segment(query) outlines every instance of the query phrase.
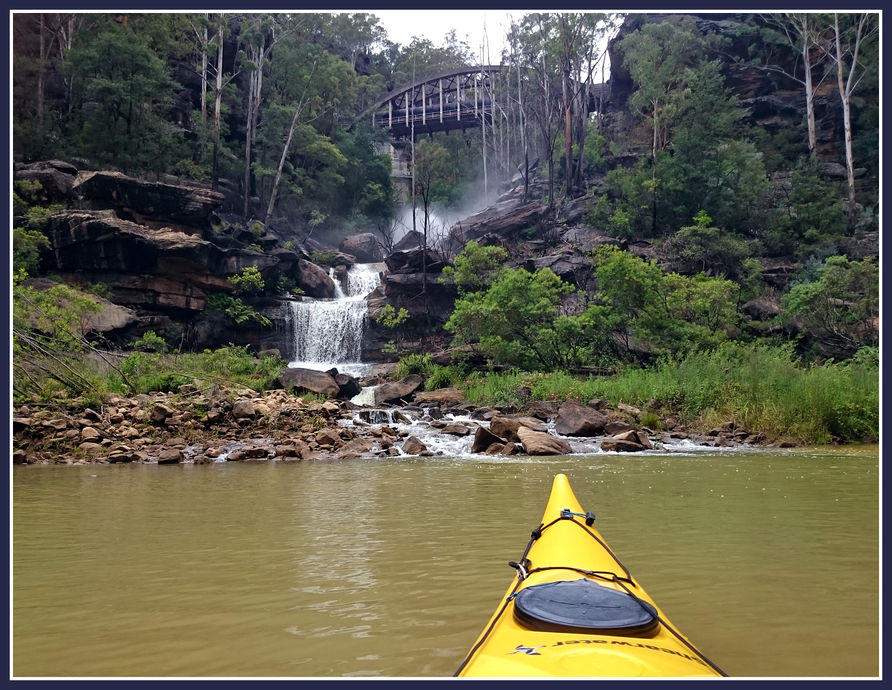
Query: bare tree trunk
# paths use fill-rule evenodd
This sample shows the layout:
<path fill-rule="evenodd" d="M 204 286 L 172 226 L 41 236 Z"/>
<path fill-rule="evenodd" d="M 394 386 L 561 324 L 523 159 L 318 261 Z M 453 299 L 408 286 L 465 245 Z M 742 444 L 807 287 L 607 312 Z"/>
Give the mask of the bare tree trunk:
<path fill-rule="evenodd" d="M 802 21 L 802 56 L 803 60 L 807 119 L 809 152 L 814 157 L 816 149 L 816 128 L 814 110 L 814 91 L 812 81 L 811 63 L 809 58 L 810 46 L 808 27 L 808 15 L 804 15 Z"/>
<path fill-rule="evenodd" d="M 570 92 L 568 68 L 564 65 L 562 84 L 562 97 L 564 108 L 565 161 L 565 194 L 569 199 L 572 195 L 572 144 L 573 138 L 571 124 L 571 96 Z"/>
<path fill-rule="evenodd" d="M 526 128 L 525 117 L 523 107 L 522 86 L 521 77 L 520 62 L 518 58 L 517 73 L 518 107 L 519 109 L 519 126 L 521 137 L 521 147 L 523 152 L 524 162 L 524 169 L 523 173 L 524 185 L 524 189 L 523 202 L 526 203 L 528 197 L 529 183 L 529 159 L 525 132 Z"/>
<path fill-rule="evenodd" d="M 213 149 L 212 170 L 212 189 L 216 190 L 218 186 L 220 137 L 222 96 L 223 89 L 222 78 L 223 56 L 223 25 L 218 26 L 217 36 L 218 46 L 217 55 L 215 93 L 214 114 Z"/>
<path fill-rule="evenodd" d="M 848 195 L 848 230 L 853 231 L 856 217 L 856 204 L 851 114 L 850 112 L 851 96 L 857 84 L 856 74 L 861 43 L 873 31 L 867 31 L 867 24 L 869 15 L 865 13 L 858 17 L 854 37 L 851 62 L 847 79 L 844 75 L 844 57 L 838 19 L 838 14 L 834 14 L 834 25 L 838 87 L 843 106 L 844 122 L 844 137 L 847 173 Z"/>
<path fill-rule="evenodd" d="M 39 13 L 39 59 L 37 89 L 37 113 L 38 129 L 42 134 L 44 125 L 45 72 L 46 66 L 46 55 L 45 34 L 46 30 L 45 21 L 45 14 Z"/>
<path fill-rule="evenodd" d="M 274 179 L 264 220 L 265 223 L 271 215 L 274 209 L 278 188 L 281 178 L 283 168 L 298 119 L 303 106 L 301 101 L 296 108 L 289 129 Z"/>

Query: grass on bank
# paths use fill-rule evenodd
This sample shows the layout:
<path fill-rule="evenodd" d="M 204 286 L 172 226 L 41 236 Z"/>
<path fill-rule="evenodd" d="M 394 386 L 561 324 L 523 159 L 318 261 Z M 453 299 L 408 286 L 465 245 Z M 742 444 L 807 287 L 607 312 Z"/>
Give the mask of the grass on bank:
<path fill-rule="evenodd" d="M 509 372 L 462 372 L 460 367 L 439 367 L 417 354 L 403 360 L 397 375 L 415 372 L 425 375 L 428 390 L 450 385 L 461 389 L 469 401 L 479 405 L 502 406 L 510 403 L 520 407 L 532 400 L 577 400 L 584 403 L 595 398 L 606 399 L 614 408 L 621 402 L 642 409 L 642 424 L 657 429 L 670 417 L 691 430 L 706 431 L 730 420 L 737 426 L 772 439 L 787 439 L 809 444 L 878 442 L 879 435 L 879 365 L 877 348 L 866 348 L 847 362 L 804 365 L 797 360 L 791 347 L 728 343 L 711 352 L 692 354 L 680 361 L 667 359 L 650 368 L 627 368 L 610 377 L 581 378 L 563 372 L 541 373 Z"/>
<path fill-rule="evenodd" d="M 615 407 L 621 402 L 642 409 L 641 423 L 656 430 L 670 417 L 689 430 L 706 431 L 726 421 L 770 439 L 787 439 L 806 444 L 847 443 L 876 443 L 879 438 L 879 357 L 877 348 L 866 348 L 844 363 L 803 364 L 797 360 L 791 347 L 728 343 L 711 352 L 693 354 L 681 360 L 667 360 L 648 368 L 626 368 L 609 377 L 580 377 L 561 372 L 549 373 L 470 371 L 459 363 L 448 366 L 433 365 L 429 355 L 413 354 L 401 359 L 394 374 L 398 379 L 415 372 L 424 376 L 427 391 L 450 386 L 458 387 L 472 404 L 499 407 L 514 403 L 519 409 L 532 400 L 577 400 L 584 403 L 599 397 Z M 245 347 L 232 346 L 195 353 L 135 351 L 102 361 L 83 355 L 66 357 L 64 381 L 81 380 L 78 392 L 45 375 L 53 362 L 42 362 L 44 377 L 20 363 L 14 383 L 14 402 L 54 402 L 77 396 L 83 406 L 98 406 L 108 395 L 174 391 L 181 385 L 197 381 L 239 386 L 261 391 L 271 388 L 286 362 L 277 357 L 254 357 Z"/>
<path fill-rule="evenodd" d="M 107 396 L 175 391 L 180 385 L 201 382 L 248 388 L 259 392 L 271 388 L 286 363 L 278 357 L 268 356 L 254 357 L 246 347 L 231 346 L 194 353 L 137 351 L 126 353 L 82 354 L 68 354 L 65 358 L 66 377 L 55 375 L 57 363 L 45 360 L 27 370 L 22 362 L 18 368 L 19 378 L 14 383 L 13 402 L 49 403 L 75 397 L 85 407 L 99 407 Z"/>

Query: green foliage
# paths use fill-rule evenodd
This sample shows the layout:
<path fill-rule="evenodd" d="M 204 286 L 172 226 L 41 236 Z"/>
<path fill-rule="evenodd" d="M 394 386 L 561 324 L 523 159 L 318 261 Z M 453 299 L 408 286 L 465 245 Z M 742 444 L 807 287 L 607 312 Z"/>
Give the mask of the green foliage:
<path fill-rule="evenodd" d="M 295 279 L 289 276 L 280 275 L 277 279 L 276 284 L 276 294 L 283 294 L 300 295 L 304 294 L 302 289 L 298 287 Z"/>
<path fill-rule="evenodd" d="M 253 295 L 262 293 L 265 288 L 265 282 L 258 268 L 254 266 L 247 266 L 242 269 L 239 274 L 228 277 L 228 282 L 234 287 L 236 294 L 243 295 Z"/>
<path fill-rule="evenodd" d="M 472 374 L 461 387 L 468 400 L 478 405 L 523 404 L 519 389 L 529 388 L 532 400 L 603 399 L 615 406 L 622 403 L 640 407 L 654 429 L 654 420 L 672 417 L 693 429 L 705 432 L 719 424 L 729 421 L 768 440 L 787 439 L 803 443 L 854 442 L 875 443 L 879 436 L 879 381 L 877 361 L 866 352 L 863 360 L 807 367 L 796 360 L 790 347 L 773 347 L 762 344 L 726 343 L 715 350 L 691 353 L 683 358 L 665 358 L 650 368 L 628 367 L 609 377 L 576 377 L 563 372 L 521 374 L 515 371 L 496 374 Z"/>
<path fill-rule="evenodd" d="M 13 278 L 13 330 L 23 338 L 13 340 L 14 347 L 29 348 L 31 339 L 38 340 L 49 348 L 60 351 L 83 352 L 84 335 L 89 315 L 101 311 L 101 307 L 92 299 L 60 283 L 45 290 L 39 290 L 25 282 L 27 277 L 25 271 L 19 271 Z"/>
<path fill-rule="evenodd" d="M 164 339 L 159 336 L 152 330 L 148 330 L 138 339 L 132 342 L 130 346 L 133 350 L 162 353 L 167 351 L 168 347 Z"/>
<path fill-rule="evenodd" d="M 483 293 L 471 293 L 460 296 L 455 303 L 455 309 L 445 325 L 446 330 L 454 334 L 454 345 L 475 347 L 486 357 L 497 363 L 532 368 L 565 366 L 577 356 L 575 343 L 568 344 L 560 339 L 570 330 L 565 321 L 559 320 L 556 308 L 562 296 L 571 291 L 571 286 L 564 282 L 548 268 L 531 273 L 522 269 L 505 269 L 500 273 L 499 278 Z"/>
<path fill-rule="evenodd" d="M 133 352 L 124 359 L 120 367 L 121 371 L 131 383 L 136 393 L 163 392 L 175 391 L 180 385 L 192 382 L 191 377 L 169 371 L 163 366 L 161 353 L 153 352 Z"/>
<path fill-rule="evenodd" d="M 375 321 L 387 328 L 394 328 L 404 323 L 411 317 L 406 307 L 400 307 L 399 311 L 390 304 L 386 304 L 381 310 Z"/>
<path fill-rule="evenodd" d="M 94 33 L 80 33 L 73 45 L 68 63 L 69 74 L 80 116 L 72 141 L 76 153 L 92 157 L 104 164 L 115 164 L 127 169 L 144 169 L 159 173 L 168 170 L 173 162 L 184 157 L 182 132 L 167 120 L 167 112 L 173 101 L 172 97 L 176 84 L 171 78 L 165 59 L 154 50 L 144 34 L 110 20 L 99 25 Z"/>
<path fill-rule="evenodd" d="M 476 241 L 472 240 L 468 242 L 462 250 L 455 258 L 452 266 L 443 267 L 441 282 L 452 280 L 460 294 L 467 294 L 480 291 L 488 287 L 498 276 L 499 272 L 503 267 L 508 254 L 503 248 L 496 246 L 482 246 Z"/>
<path fill-rule="evenodd" d="M 773 255 L 792 255 L 802 259 L 817 251 L 834 250 L 840 240 L 846 233 L 846 212 L 839 190 L 839 184 L 826 181 L 821 176 L 815 164 L 808 159 L 802 158 L 797 163 L 791 175 L 788 197 L 784 205 L 774 216 L 763 240 L 766 250 Z"/>
<path fill-rule="evenodd" d="M 272 324 L 269 319 L 252 308 L 239 298 L 221 293 L 211 293 L 208 297 L 206 308 L 211 311 L 216 311 L 223 312 L 236 323 L 240 325 L 249 321 L 252 321 L 263 327 L 268 327 Z"/>
<path fill-rule="evenodd" d="M 742 263 L 748 256 L 750 251 L 745 243 L 717 227 L 711 226 L 712 219 L 702 210 L 694 218 L 694 225 L 682 227 L 668 242 L 668 256 L 680 264 L 682 270 L 687 273 L 706 272 L 723 275 L 736 280 L 743 267 Z"/>
<path fill-rule="evenodd" d="M 433 365 L 428 371 L 424 386 L 425 390 L 430 391 L 450 387 L 459 387 L 469 375 L 468 369 L 460 363 L 445 366 L 439 365 Z"/>
<path fill-rule="evenodd" d="M 840 357 L 849 357 L 865 347 L 876 346 L 879 341 L 879 276 L 877 263 L 871 257 L 860 261 L 851 261 L 843 256 L 831 256 L 825 260 L 818 270 L 816 281 L 796 283 L 782 299 L 782 303 L 789 315 L 800 319 L 806 332 L 818 342 L 829 356 Z"/>
<path fill-rule="evenodd" d="M 310 261 L 315 264 L 328 267 L 333 266 L 337 258 L 337 254 L 333 252 L 325 252 L 317 250 L 312 250 L 310 257 Z"/>
<path fill-rule="evenodd" d="M 50 243 L 46 236 L 38 230 L 31 230 L 21 227 L 14 227 L 12 241 L 12 265 L 14 271 L 23 270 L 27 273 L 33 275 L 38 274 L 41 250 L 50 249 Z"/>
<path fill-rule="evenodd" d="M 735 282 L 703 275 L 685 276 L 675 273 L 664 273 L 654 260 L 646 261 L 607 244 L 594 251 L 593 258 L 599 289 L 598 297 L 609 309 L 605 321 L 628 349 L 641 348 L 654 353 L 682 353 L 706 347 L 712 347 L 734 335 L 741 319 L 736 309 L 739 287 Z"/>
<path fill-rule="evenodd" d="M 133 392 L 141 393 L 174 391 L 181 385 L 197 381 L 214 381 L 245 386 L 260 391 L 268 389 L 276 379 L 286 363 L 281 359 L 273 357 L 254 358 L 244 347 L 231 346 L 195 353 L 179 353 L 172 355 L 159 352 L 132 352 L 122 363 L 120 369 L 133 387 Z"/>
<path fill-rule="evenodd" d="M 433 369 L 431 354 L 411 353 L 399 359 L 393 375 L 399 380 L 411 374 L 418 374 L 422 376 L 427 376 Z"/>
<path fill-rule="evenodd" d="M 96 378 L 85 365 L 84 353 L 88 346 L 85 336 L 89 316 L 100 311 L 101 307 L 90 298 L 64 285 L 55 285 L 45 290 L 39 290 L 26 282 L 27 273 L 19 268 L 13 277 L 12 294 L 12 340 L 13 388 L 16 395 L 32 393 L 51 397 L 58 391 L 67 391 L 77 395 L 96 388 Z"/>

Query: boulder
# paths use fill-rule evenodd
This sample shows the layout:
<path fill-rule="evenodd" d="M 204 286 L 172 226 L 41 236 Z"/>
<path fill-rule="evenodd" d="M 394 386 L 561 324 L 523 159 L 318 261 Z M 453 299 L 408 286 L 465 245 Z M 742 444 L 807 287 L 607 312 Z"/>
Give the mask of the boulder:
<path fill-rule="evenodd" d="M 519 426 L 517 432 L 519 441 L 523 446 L 526 453 L 530 455 L 565 455 L 572 452 L 570 445 L 564 440 L 556 437 L 544 432 L 536 431 L 523 426 Z"/>
<path fill-rule="evenodd" d="M 440 273 L 447 263 L 442 255 L 429 247 L 426 252 L 421 247 L 402 251 L 394 251 L 383 260 L 390 274 L 401 274 Z"/>
<path fill-rule="evenodd" d="M 493 434 L 490 430 L 483 427 L 478 427 L 475 433 L 471 448 L 471 453 L 480 453 L 485 452 L 494 444 L 499 444 L 504 447 L 505 440 Z"/>
<path fill-rule="evenodd" d="M 361 233 L 344 239 L 339 246 L 340 251 L 355 257 L 357 262 L 364 263 L 377 263 L 383 261 L 385 253 L 383 246 L 373 233 Z"/>
<path fill-rule="evenodd" d="M 555 423 L 555 431 L 559 434 L 565 436 L 595 436 L 603 433 L 608 417 L 599 411 L 573 401 L 566 401 L 559 408 Z"/>
<path fill-rule="evenodd" d="M 489 233 L 505 240 L 516 241 L 522 231 L 534 226 L 545 216 L 546 207 L 536 202 L 526 204 L 512 199 L 494 205 L 457 223 L 450 228 L 448 241 L 451 246 L 464 247 L 470 240 L 478 240 Z"/>
<path fill-rule="evenodd" d="M 287 367 L 280 372 L 278 378 L 279 384 L 285 389 L 293 388 L 298 391 L 308 391 L 335 398 L 341 390 L 334 378 L 330 374 L 321 371 L 297 367 Z"/>
<path fill-rule="evenodd" d="M 51 160 L 16 165 L 14 175 L 15 180 L 38 181 L 42 187 L 42 191 L 38 193 L 38 197 L 43 197 L 44 201 L 57 202 L 63 202 L 68 199 L 73 190 L 78 172 L 74 166 L 63 161 Z"/>
<path fill-rule="evenodd" d="M 529 428 L 535 431 L 546 432 L 547 428 L 545 424 L 542 420 L 532 417 L 520 417 L 496 415 L 490 421 L 490 431 L 501 439 L 514 442 L 519 440 L 518 429 L 522 426 Z"/>
<path fill-rule="evenodd" d="M 652 448 L 650 441 L 642 434 L 634 430 L 629 430 L 604 438 L 601 442 L 601 449 L 605 451 L 630 452 L 636 452 Z"/>
<path fill-rule="evenodd" d="M 393 252 L 400 252 L 424 246 L 423 245 L 423 234 L 414 230 L 410 230 L 397 242 L 393 245 Z"/>
<path fill-rule="evenodd" d="M 166 464 L 178 464 L 182 463 L 184 457 L 182 452 L 180 449 L 172 448 L 161 449 L 157 457 L 157 462 L 159 465 Z"/>
<path fill-rule="evenodd" d="M 374 405 L 380 405 L 386 403 L 392 403 L 409 398 L 423 383 L 424 379 L 419 374 L 411 374 L 396 382 L 390 382 L 384 383 L 376 387 L 374 391 Z"/>
<path fill-rule="evenodd" d="M 528 415 L 543 421 L 548 421 L 556 417 L 560 405 L 555 401 L 533 401 L 527 405 L 526 410 Z"/>
<path fill-rule="evenodd" d="M 348 374 L 342 373 L 337 373 L 337 370 L 334 370 L 333 379 L 340 389 L 337 397 L 349 399 L 354 397 L 360 393 L 362 388 L 356 378 Z"/>
<path fill-rule="evenodd" d="M 336 290 L 334 282 L 329 275 L 328 271 L 313 263 L 301 258 L 298 262 L 298 272 L 297 279 L 298 287 L 308 296 L 314 298 L 332 298 L 336 295 Z"/>
<path fill-rule="evenodd" d="M 254 404 L 251 400 L 242 399 L 237 401 L 233 404 L 232 415 L 237 419 L 245 418 L 246 419 L 252 419 L 258 415 Z"/>
<path fill-rule="evenodd" d="M 404 442 L 402 448 L 403 452 L 409 455 L 418 455 L 428 450 L 427 446 L 419 439 L 415 436 L 409 436 Z"/>
<path fill-rule="evenodd" d="M 320 446 L 327 447 L 338 447 L 342 445 L 342 441 L 336 430 L 327 427 L 320 430 L 314 436 L 315 440 Z"/>

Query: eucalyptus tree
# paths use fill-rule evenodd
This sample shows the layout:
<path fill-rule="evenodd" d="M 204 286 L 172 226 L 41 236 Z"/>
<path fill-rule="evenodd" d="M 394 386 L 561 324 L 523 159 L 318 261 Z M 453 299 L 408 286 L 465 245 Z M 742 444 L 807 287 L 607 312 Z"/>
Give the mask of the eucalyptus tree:
<path fill-rule="evenodd" d="M 252 158 L 253 145 L 257 134 L 258 119 L 261 107 L 263 79 L 273 49 L 283 38 L 298 30 L 307 15 L 297 14 L 260 13 L 246 15 L 242 20 L 240 28 L 240 39 L 245 47 L 246 67 L 248 78 L 246 98 L 244 170 L 243 175 L 243 216 L 247 218 L 250 214 Z"/>
<path fill-rule="evenodd" d="M 761 53 L 754 55 L 754 64 L 760 69 L 781 74 L 803 85 L 805 101 L 809 153 L 814 155 L 817 141 L 814 102 L 815 93 L 830 75 L 832 65 L 827 58 L 827 52 L 821 48 L 828 40 L 826 23 L 813 13 L 772 13 L 758 15 L 767 29 L 760 31 L 763 47 Z M 788 46 L 797 54 L 797 59 L 788 66 L 771 48 L 778 43 Z"/>
<path fill-rule="evenodd" d="M 657 152 L 665 149 L 670 140 L 670 131 L 677 121 L 678 101 L 684 95 L 686 68 L 698 64 L 703 54 L 705 43 L 698 30 L 693 17 L 681 16 L 671 20 L 646 24 L 624 38 L 618 45 L 623 61 L 636 85 L 636 89 L 628 101 L 650 124 L 651 134 L 651 158 L 656 164 Z"/>
<path fill-rule="evenodd" d="M 213 79 L 213 94 L 214 100 L 212 138 L 213 143 L 211 180 L 213 189 L 217 189 L 219 180 L 219 162 L 221 145 L 222 107 L 224 90 L 237 76 L 241 70 L 243 62 L 243 55 L 236 45 L 236 55 L 233 61 L 233 69 L 224 77 L 224 39 L 230 35 L 229 16 L 224 13 L 213 14 L 210 18 L 212 38 L 209 43 L 209 49 L 215 56 L 214 62 L 208 62 L 208 73 Z"/>
<path fill-rule="evenodd" d="M 583 153 L 587 131 L 588 107 L 596 68 L 605 56 L 599 49 L 608 27 L 605 14 L 590 12 L 561 12 L 557 14 L 558 55 L 561 77 L 561 96 L 564 124 L 565 190 L 568 198 L 582 186 Z M 574 148 L 578 155 L 574 156 Z"/>
<path fill-rule="evenodd" d="M 522 62 L 528 69 L 530 77 L 528 106 L 532 112 L 538 130 L 541 155 L 546 161 L 548 169 L 548 208 L 554 207 L 554 184 L 555 180 L 554 161 L 555 148 L 560 129 L 561 102 L 559 98 L 560 90 L 560 80 L 558 60 L 554 53 L 557 42 L 557 23 L 555 15 L 547 13 L 530 13 L 522 17 L 518 25 L 519 50 Z"/>
<path fill-rule="evenodd" d="M 848 192 L 848 220 L 850 232 L 854 226 L 856 215 L 856 199 L 853 142 L 853 130 L 851 110 L 853 94 L 866 75 L 879 69 L 878 51 L 879 13 L 859 13 L 855 14 L 833 14 L 833 55 L 837 68 L 837 85 L 842 104 L 844 117 L 844 136 Z"/>

